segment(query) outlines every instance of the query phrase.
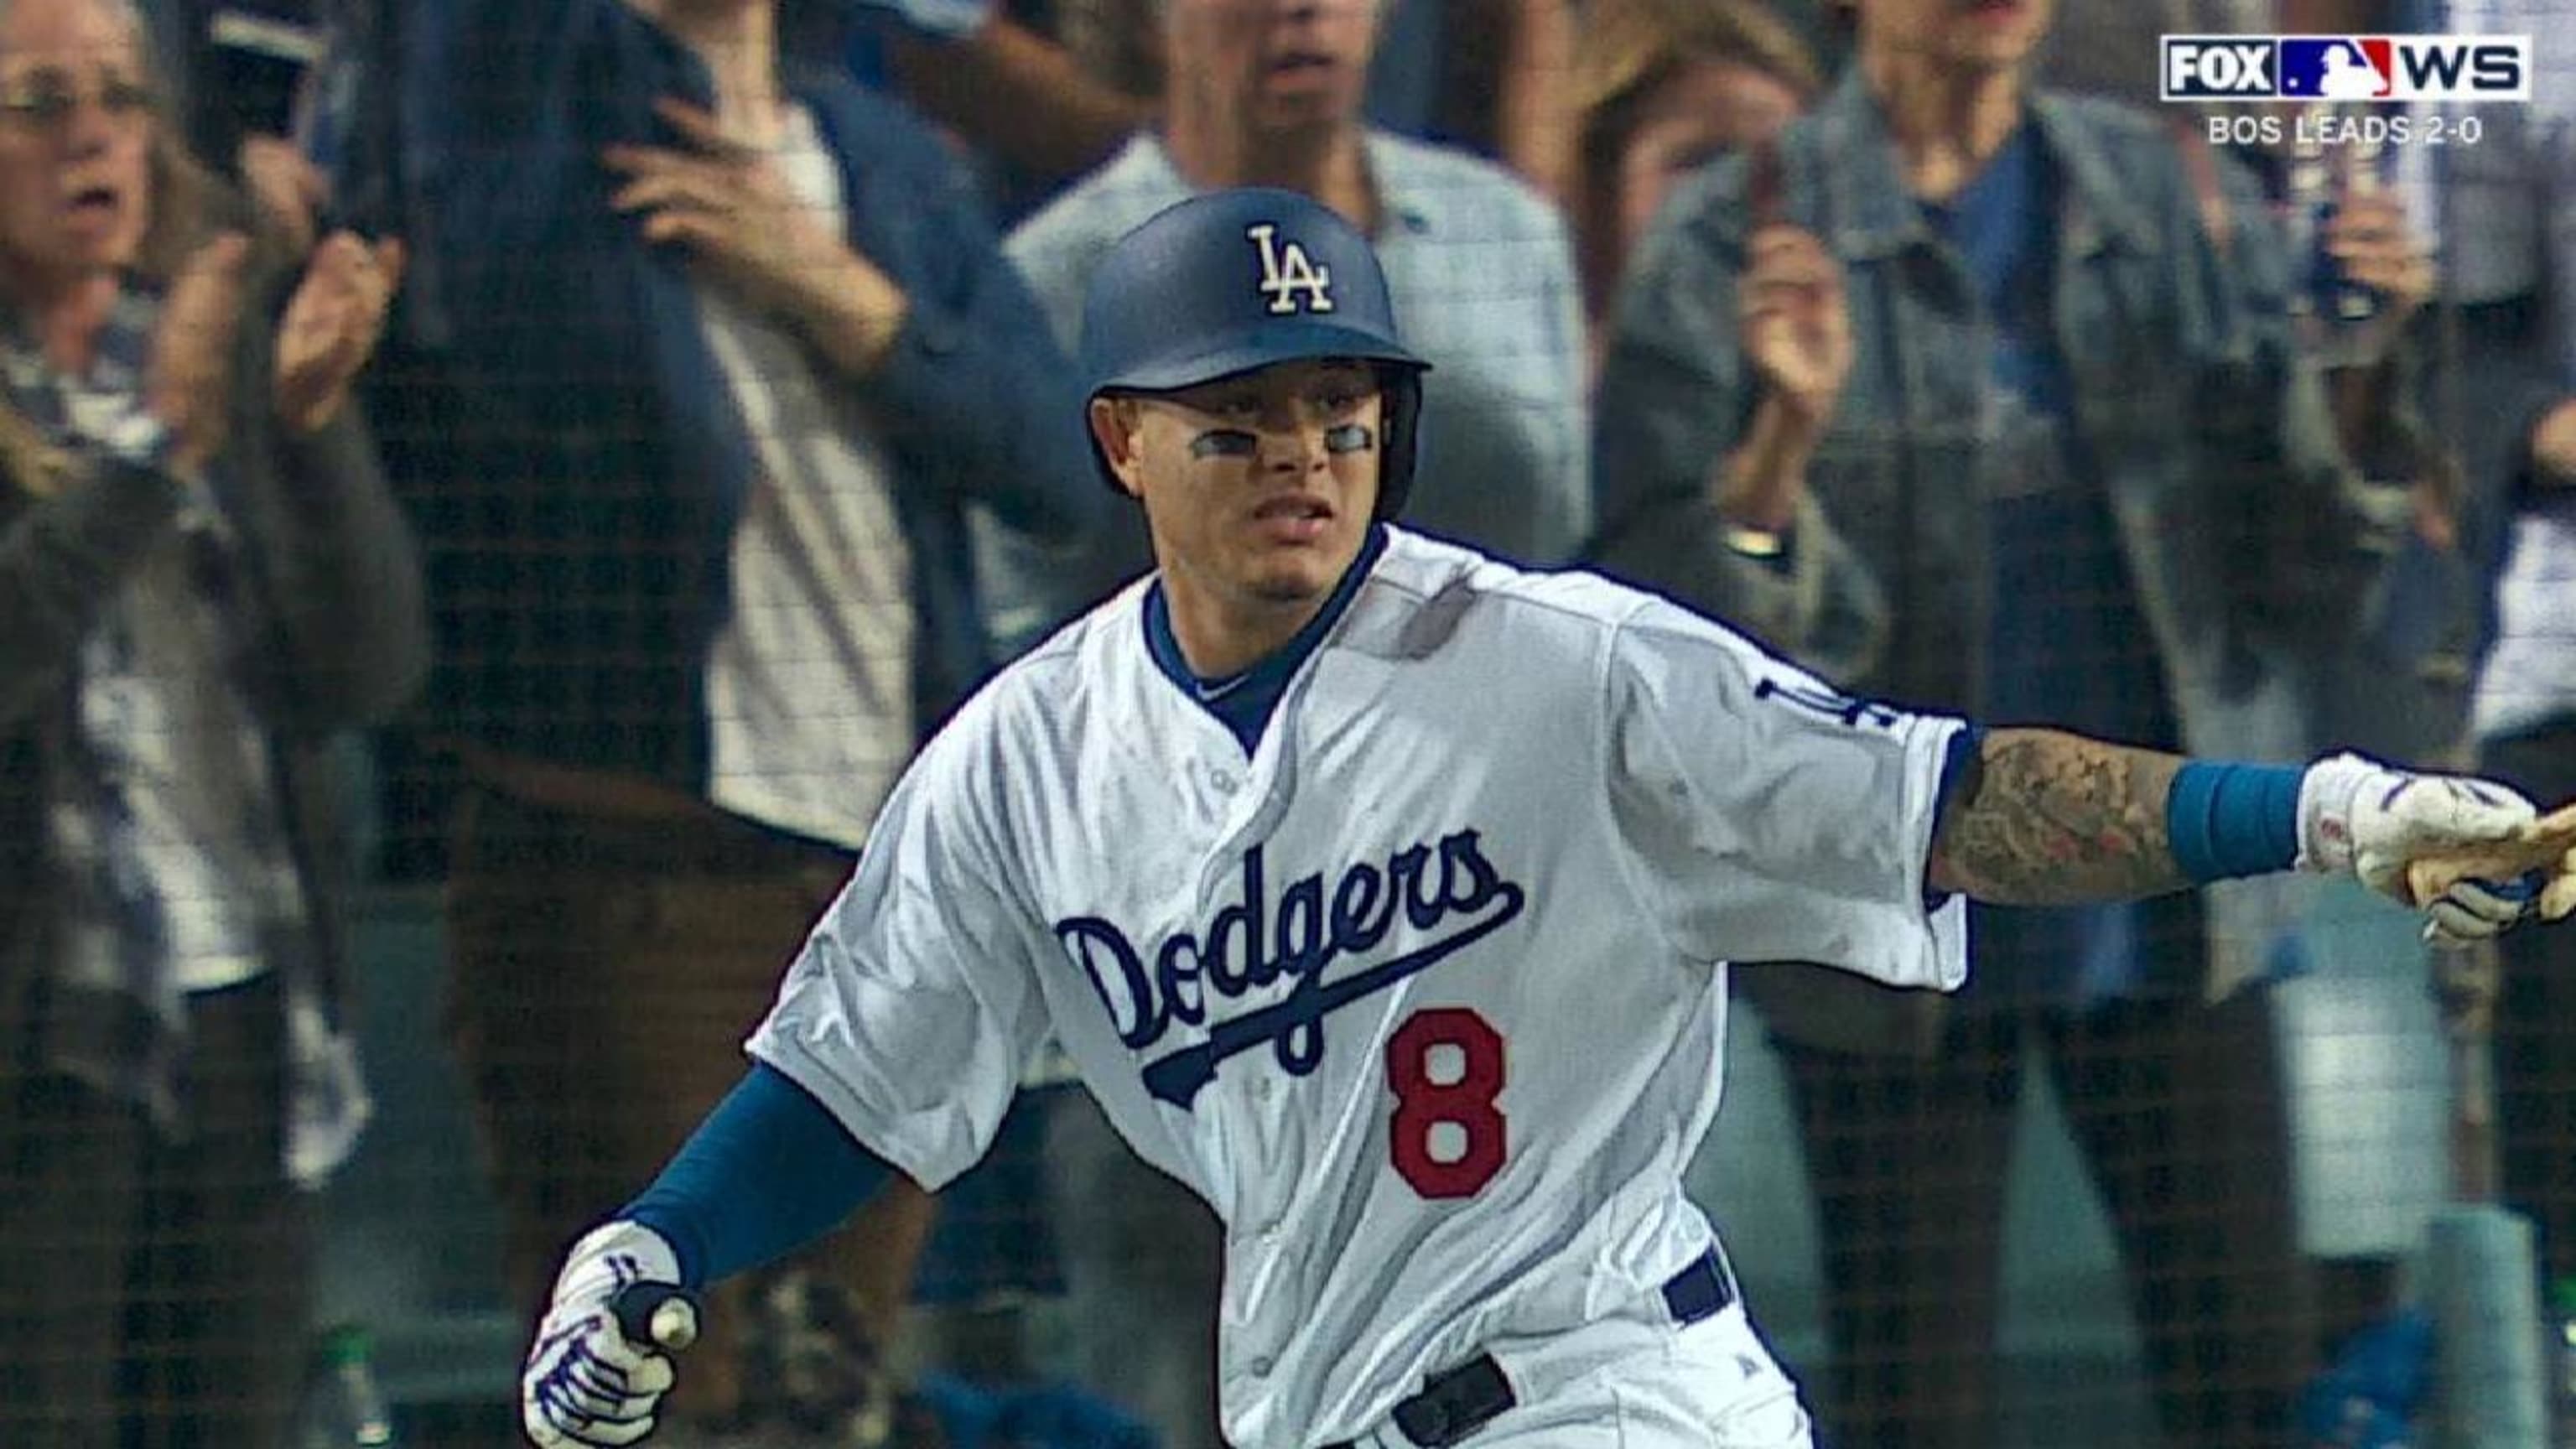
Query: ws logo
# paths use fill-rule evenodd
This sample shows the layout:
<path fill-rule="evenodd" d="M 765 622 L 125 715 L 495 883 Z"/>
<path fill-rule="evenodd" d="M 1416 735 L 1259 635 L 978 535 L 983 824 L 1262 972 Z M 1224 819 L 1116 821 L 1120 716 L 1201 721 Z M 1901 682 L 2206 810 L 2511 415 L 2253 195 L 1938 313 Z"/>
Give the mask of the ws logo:
<path fill-rule="evenodd" d="M 2405 102 L 2432 101 L 2529 102 L 2533 61 L 2531 36 L 2427 35 L 2378 36 L 2162 36 L 2159 95 L 2166 101 L 2206 102 L 2251 100 Z"/>

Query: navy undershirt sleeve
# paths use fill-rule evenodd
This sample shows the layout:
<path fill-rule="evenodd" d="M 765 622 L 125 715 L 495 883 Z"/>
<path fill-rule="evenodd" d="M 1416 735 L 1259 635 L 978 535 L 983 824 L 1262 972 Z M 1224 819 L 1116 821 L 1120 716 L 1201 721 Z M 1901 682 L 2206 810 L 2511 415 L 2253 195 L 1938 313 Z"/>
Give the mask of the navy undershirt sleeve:
<path fill-rule="evenodd" d="M 652 1228 L 673 1244 L 685 1286 L 698 1287 L 779 1257 L 837 1227 L 889 1179 L 895 1169 L 859 1143 L 819 1101 L 774 1067 L 758 1062 L 706 1118 L 661 1173 L 619 1216 Z"/>

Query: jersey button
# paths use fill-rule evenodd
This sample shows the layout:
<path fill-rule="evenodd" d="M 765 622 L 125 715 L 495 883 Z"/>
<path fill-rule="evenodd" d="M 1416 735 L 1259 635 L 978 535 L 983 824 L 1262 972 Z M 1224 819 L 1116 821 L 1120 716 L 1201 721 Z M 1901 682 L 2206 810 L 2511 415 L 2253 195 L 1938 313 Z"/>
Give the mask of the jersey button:
<path fill-rule="evenodd" d="M 1225 769 L 1218 769 L 1211 772 L 1209 779 L 1211 785 L 1219 794 L 1232 794 L 1238 783 L 1235 775 Z"/>

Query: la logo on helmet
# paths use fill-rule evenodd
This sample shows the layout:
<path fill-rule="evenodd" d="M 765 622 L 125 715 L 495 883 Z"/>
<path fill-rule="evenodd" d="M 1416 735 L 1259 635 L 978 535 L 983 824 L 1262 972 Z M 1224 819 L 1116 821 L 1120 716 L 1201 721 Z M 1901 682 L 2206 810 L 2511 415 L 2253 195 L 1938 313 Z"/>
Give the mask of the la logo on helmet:
<path fill-rule="evenodd" d="M 1273 314 L 1333 311 L 1330 268 L 1315 264 L 1301 244 L 1292 239 L 1280 245 L 1275 224 L 1263 223 L 1247 227 L 1246 234 L 1258 247 L 1262 276 L 1258 289 L 1269 299 L 1267 310 Z"/>

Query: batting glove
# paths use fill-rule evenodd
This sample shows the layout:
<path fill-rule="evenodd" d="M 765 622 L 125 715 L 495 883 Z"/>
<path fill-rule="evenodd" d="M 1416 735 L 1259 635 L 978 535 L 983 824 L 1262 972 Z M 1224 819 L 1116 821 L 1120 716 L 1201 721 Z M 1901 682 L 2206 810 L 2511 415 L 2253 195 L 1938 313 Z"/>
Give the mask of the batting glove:
<path fill-rule="evenodd" d="M 575 1445 L 607 1449 L 636 1443 L 651 1433 L 659 1400 L 676 1378 L 671 1359 L 648 1344 L 630 1341 L 620 1329 L 610 1304 L 619 1290 L 638 1282 L 680 1283 L 681 1277 L 675 1253 L 662 1235 L 634 1222 L 613 1221 L 584 1236 L 570 1251 L 556 1283 L 551 1304 L 522 1370 L 522 1422 L 529 1439 L 541 1449 Z"/>
<path fill-rule="evenodd" d="M 2531 801 L 2501 784 L 2472 778 L 2399 772 L 2352 753 L 2317 761 L 2304 774 L 2299 801 L 2299 869 L 2355 876 L 2372 889 L 2426 915 L 2425 937 L 2438 944 L 2459 945 L 2494 937 L 2529 913 L 2536 892 L 2528 881 L 2460 880 L 2432 900 L 2416 900 L 2406 870 L 2418 858 L 2469 853 L 2511 842 L 2537 813 Z"/>

